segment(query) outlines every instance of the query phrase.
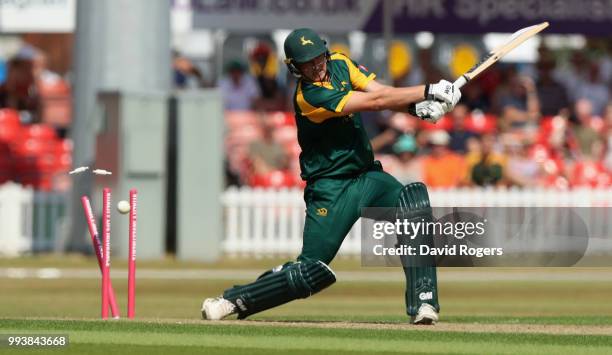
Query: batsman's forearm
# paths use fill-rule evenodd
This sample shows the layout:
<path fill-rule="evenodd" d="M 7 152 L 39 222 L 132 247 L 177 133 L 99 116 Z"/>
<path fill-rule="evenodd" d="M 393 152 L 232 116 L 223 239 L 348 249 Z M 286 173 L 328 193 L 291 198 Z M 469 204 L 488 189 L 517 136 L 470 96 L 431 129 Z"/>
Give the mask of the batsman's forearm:
<path fill-rule="evenodd" d="M 425 100 L 425 86 L 421 85 L 411 87 L 397 88 L 380 84 L 372 81 L 365 91 L 353 91 L 341 112 L 347 114 L 356 112 L 369 111 L 394 110 L 394 111 L 407 112 L 408 108 L 410 104 L 419 102 Z"/>
<path fill-rule="evenodd" d="M 420 85 L 418 86 L 398 88 L 388 86 L 381 90 L 376 92 L 377 96 L 376 98 L 377 106 L 376 110 L 385 110 L 385 109 L 402 112 L 407 112 L 408 106 L 413 103 L 419 102 L 425 99 L 424 95 L 425 85 Z"/>
<path fill-rule="evenodd" d="M 419 86 L 410 87 L 404 88 L 398 88 L 398 90 L 406 91 L 403 94 L 406 102 L 402 102 L 401 104 L 394 106 L 387 108 L 396 112 L 400 112 L 413 114 L 409 108 L 415 104 L 424 100 L 425 98 L 424 92 L 425 88 L 424 84 Z"/>

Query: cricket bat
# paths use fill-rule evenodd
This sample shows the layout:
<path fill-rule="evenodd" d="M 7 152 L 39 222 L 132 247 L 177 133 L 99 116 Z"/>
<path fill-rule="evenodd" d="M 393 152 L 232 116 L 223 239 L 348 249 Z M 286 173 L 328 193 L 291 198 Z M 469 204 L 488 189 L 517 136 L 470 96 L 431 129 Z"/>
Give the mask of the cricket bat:
<path fill-rule="evenodd" d="M 481 61 L 474 66 L 454 82 L 455 87 L 460 88 L 496 62 L 501 58 L 524 42 L 549 26 L 549 22 L 544 22 L 539 24 L 523 28 L 514 33 L 506 43 L 494 49 L 481 59 Z"/>

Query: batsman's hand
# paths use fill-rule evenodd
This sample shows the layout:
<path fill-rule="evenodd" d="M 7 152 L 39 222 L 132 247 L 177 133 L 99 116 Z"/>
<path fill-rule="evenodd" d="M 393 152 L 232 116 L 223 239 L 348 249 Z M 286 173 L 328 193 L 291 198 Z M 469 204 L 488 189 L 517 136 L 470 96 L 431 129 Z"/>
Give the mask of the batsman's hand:
<path fill-rule="evenodd" d="M 425 91 L 424 95 L 426 100 L 436 100 L 441 101 L 447 103 L 451 105 L 451 109 L 457 104 L 461 97 L 461 93 L 459 88 L 455 87 L 453 83 L 445 80 L 441 80 L 435 84 L 427 84 L 425 87 Z"/>
<path fill-rule="evenodd" d="M 422 101 L 410 106 L 409 113 L 421 119 L 435 124 L 436 122 L 448 112 L 450 111 L 450 105 L 444 102 L 440 102 L 435 100 L 425 100 L 427 101 Z"/>

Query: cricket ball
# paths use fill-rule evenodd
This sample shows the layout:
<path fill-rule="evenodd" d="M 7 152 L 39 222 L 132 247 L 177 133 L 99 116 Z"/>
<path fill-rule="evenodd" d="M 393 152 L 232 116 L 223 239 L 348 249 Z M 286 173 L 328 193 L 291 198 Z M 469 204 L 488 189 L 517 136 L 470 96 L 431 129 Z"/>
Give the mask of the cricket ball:
<path fill-rule="evenodd" d="M 130 205 L 127 201 L 123 200 L 122 200 L 117 203 L 117 209 L 121 214 L 125 214 L 129 212 L 130 210 Z"/>

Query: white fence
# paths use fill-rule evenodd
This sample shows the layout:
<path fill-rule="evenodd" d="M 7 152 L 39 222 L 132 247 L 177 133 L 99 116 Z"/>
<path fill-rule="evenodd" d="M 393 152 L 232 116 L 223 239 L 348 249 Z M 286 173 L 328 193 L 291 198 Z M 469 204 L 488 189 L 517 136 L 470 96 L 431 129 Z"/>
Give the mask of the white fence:
<path fill-rule="evenodd" d="M 46 251 L 56 251 L 61 249 L 59 238 L 65 212 L 66 196 L 60 193 L 40 192 L 12 183 L 8 183 L 0 186 L 0 255 L 13 256 L 31 252 Z"/>
<path fill-rule="evenodd" d="M 231 255 L 297 255 L 300 251 L 302 243 L 302 234 L 305 212 L 302 189 L 267 190 L 244 188 L 230 188 L 222 195 L 221 202 L 224 209 L 224 251 Z M 0 185 L 0 255 L 17 255 L 27 252 L 61 250 L 60 238 L 65 212 L 66 196 L 61 194 L 36 192 L 15 184 Z M 612 207 L 612 190 L 581 190 L 563 191 L 536 189 L 529 190 L 509 189 L 454 189 L 430 191 L 432 206 L 441 207 Z M 353 226 L 340 250 L 340 254 L 349 255 L 358 255 L 361 247 L 360 234 L 360 222 Z M 608 236 L 612 226 L 607 219 L 590 224 L 600 227 L 599 236 Z"/>
<path fill-rule="evenodd" d="M 0 254 L 11 256 L 15 256 L 32 249 L 32 231 L 31 224 L 26 221 L 31 221 L 32 211 L 33 190 L 25 189 L 19 185 L 10 183 L 0 186 Z"/>
<path fill-rule="evenodd" d="M 305 203 L 300 189 L 270 190 L 243 188 L 229 188 L 222 197 L 225 214 L 225 230 L 224 251 L 231 255 L 297 255 L 301 249 L 302 231 L 304 220 Z M 537 189 L 504 189 L 463 188 L 447 190 L 430 190 L 430 198 L 433 207 L 604 207 L 612 207 L 612 190 L 579 189 L 568 191 Z M 339 252 L 342 255 L 359 255 L 361 246 L 360 233 L 361 224 L 357 222 L 347 236 Z M 607 219 L 597 222 L 605 231 L 609 231 Z"/>

